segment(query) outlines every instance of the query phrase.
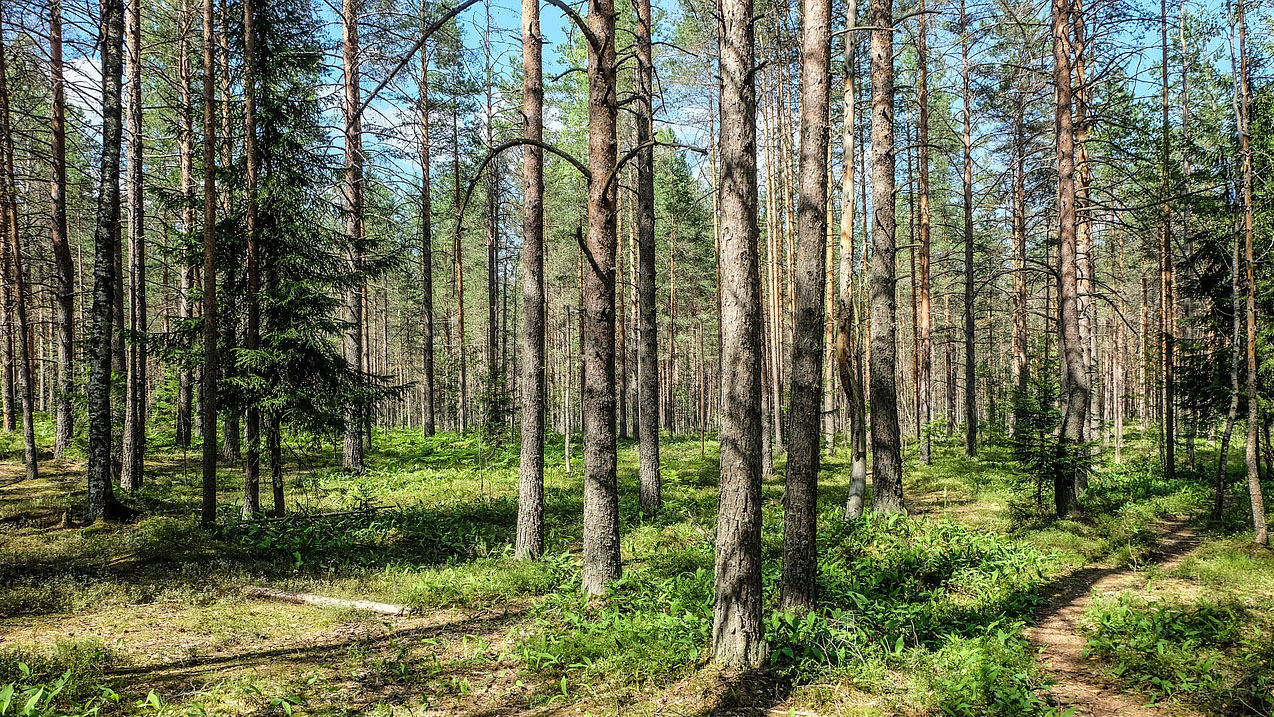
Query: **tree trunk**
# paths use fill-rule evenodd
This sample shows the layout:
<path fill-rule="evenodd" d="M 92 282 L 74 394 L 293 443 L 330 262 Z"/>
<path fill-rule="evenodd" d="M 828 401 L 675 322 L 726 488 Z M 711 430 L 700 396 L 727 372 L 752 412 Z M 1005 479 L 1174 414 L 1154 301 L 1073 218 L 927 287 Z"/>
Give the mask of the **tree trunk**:
<path fill-rule="evenodd" d="M 203 323 L 204 359 L 200 387 L 201 430 L 203 439 L 202 460 L 202 497 L 201 524 L 207 527 L 214 525 L 216 518 L 217 418 L 217 384 L 219 367 L 217 349 L 216 234 L 216 200 L 215 183 L 216 161 L 214 150 L 216 131 L 214 120 L 215 97 L 214 88 L 215 63 L 213 29 L 214 19 L 213 0 L 204 0 L 203 54 L 204 64 L 203 89 L 204 112 L 203 121 L 204 138 L 203 247 L 204 260 L 203 275 Z"/>
<path fill-rule="evenodd" d="M 246 171 L 245 197 L 247 304 L 247 321 L 245 343 L 248 352 L 258 351 L 260 342 L 260 261 L 258 241 L 257 192 L 258 161 L 256 129 L 256 67 L 255 0 L 243 0 L 243 22 L 244 42 L 243 59 L 244 129 L 244 148 Z M 261 415 L 257 397 L 250 397 L 245 419 L 245 435 L 246 449 L 244 502 L 242 510 L 244 517 L 250 517 L 260 512 L 260 429 Z"/>
<path fill-rule="evenodd" d="M 67 225 L 67 185 L 65 95 L 63 71 L 61 0 L 50 0 L 50 69 L 52 89 L 50 136 L 51 146 L 51 177 L 50 186 L 52 217 L 51 238 L 56 282 L 57 386 L 55 397 L 56 421 L 54 455 L 56 459 L 64 458 L 73 438 L 74 428 L 74 414 L 73 399 L 75 392 L 74 340 L 74 307 L 75 281 Z"/>
<path fill-rule="evenodd" d="M 141 23 L 140 0 L 133 0 L 126 9 L 125 26 L 126 44 L 125 61 L 128 80 L 128 154 L 127 163 L 130 293 L 130 339 L 127 356 L 128 370 L 125 393 L 125 413 L 120 485 L 125 490 L 133 491 L 142 486 L 145 453 L 146 373 L 147 354 L 144 336 L 146 331 L 145 241 L 144 220 L 141 66 Z"/>
<path fill-rule="evenodd" d="M 1251 97 L 1246 49 L 1246 10 L 1244 0 L 1238 1 L 1240 75 L 1239 127 L 1243 166 L 1244 252 L 1246 275 L 1246 319 L 1247 327 L 1246 344 L 1248 413 L 1247 418 L 1246 466 L 1254 529 L 1254 540 L 1259 545 L 1269 545 L 1266 518 L 1260 483 L 1258 447 L 1259 405 L 1257 390 L 1258 370 L 1256 352 L 1257 341 L 1254 237 L 1253 162 L 1250 131 Z"/>
<path fill-rule="evenodd" d="M 363 204 L 363 170 L 360 93 L 358 0 L 343 0 L 341 16 L 342 32 L 344 90 L 344 126 L 345 164 L 343 192 L 347 239 L 350 243 L 348 260 L 350 271 L 356 274 L 361 271 L 361 247 L 363 236 L 362 208 Z M 363 292 L 361 286 L 354 286 L 346 291 L 346 310 L 351 324 L 344 342 L 345 358 L 360 374 L 364 369 L 363 310 Z M 364 469 L 363 417 L 364 408 L 360 398 L 348 406 L 345 418 L 343 465 L 348 470 L 360 472 Z"/>
<path fill-rule="evenodd" d="M 1175 474 L 1175 377 L 1173 356 L 1175 345 L 1175 301 L 1172 278 L 1173 268 L 1171 222 L 1172 218 L 1170 172 L 1171 130 L 1169 123 L 1167 13 L 1166 0 L 1161 0 L 1162 86 L 1162 190 L 1159 258 L 1160 262 L 1160 319 L 1162 390 L 1161 398 L 1163 415 L 1163 465 L 1165 478 L 1172 479 Z"/>
<path fill-rule="evenodd" d="M 588 57 L 589 95 L 589 167 L 592 178 L 588 191 L 588 230 L 585 238 L 581 334 L 584 374 L 582 398 L 584 445 L 584 501 L 583 588 L 588 595 L 601 595 L 607 583 L 621 576 L 618 504 L 615 398 L 615 262 L 617 243 L 615 208 L 617 183 L 611 178 L 617 162 L 616 126 L 618 107 L 616 89 L 615 33 L 616 24 L 614 0 L 589 0 L 588 24 L 591 34 Z"/>
<path fill-rule="evenodd" d="M 1054 81 L 1057 88 L 1055 118 L 1058 151 L 1059 283 L 1058 292 L 1059 314 L 1059 343 L 1062 365 L 1064 409 L 1060 437 L 1064 460 L 1059 464 L 1054 483 L 1056 513 L 1064 517 L 1076 506 L 1077 470 L 1065 455 L 1082 441 L 1085 408 L 1089 391 L 1087 373 L 1083 366 L 1079 332 L 1075 214 L 1074 141 L 1072 114 L 1071 68 L 1069 40 L 1071 0 L 1052 0 L 1052 37 L 1054 61 Z"/>
<path fill-rule="evenodd" d="M 188 35 L 193 18 L 186 0 L 182 0 L 180 15 L 178 21 L 178 66 L 180 86 L 179 101 L 179 166 L 181 203 L 182 231 L 189 237 L 193 236 L 195 220 L 194 216 L 193 139 L 193 88 L 188 46 Z M 189 447 L 192 438 L 193 412 L 193 377 L 189 365 L 183 362 L 179 369 L 175 427 L 175 443 L 183 448 Z M 189 255 L 182 251 L 180 290 L 180 316 L 188 321 L 194 317 L 192 294 L 194 288 L 194 265 Z"/>
<path fill-rule="evenodd" d="M 753 669 L 763 664 L 766 656 L 762 615 L 760 416 L 761 402 L 760 288 L 758 254 L 753 5 L 752 0 L 723 0 L 720 6 L 722 21 L 720 73 L 722 78 L 720 123 L 721 191 L 722 412 L 719 505 L 716 528 L 713 643 L 715 660 L 726 665 Z"/>
<path fill-rule="evenodd" d="M 963 151 L 962 190 L 964 261 L 964 394 L 965 456 L 973 457 L 977 455 L 976 372 L 974 304 L 975 299 L 974 276 L 974 246 L 973 225 L 971 95 L 969 76 L 968 24 L 965 1 L 961 0 L 960 9 L 960 33 L 962 105 L 962 145 Z"/>
<path fill-rule="evenodd" d="M 828 168 L 827 149 L 829 143 L 828 108 L 830 101 L 830 0 L 802 0 L 802 48 L 800 119 L 800 179 L 798 213 L 799 246 L 796 260 L 794 348 L 792 362 L 792 390 L 786 489 L 784 496 L 784 534 L 781 588 L 783 609 L 810 610 L 815 606 L 817 555 L 817 486 L 821 455 L 819 415 L 823 400 L 823 375 L 827 222 L 826 217 Z"/>
<path fill-rule="evenodd" d="M 115 235 L 120 219 L 119 163 L 122 134 L 121 115 L 123 16 L 123 0 L 102 0 L 102 70 L 103 82 L 101 171 L 99 175 L 94 237 L 94 260 L 90 344 L 90 362 L 87 395 L 88 410 L 87 521 L 119 518 L 123 512 L 113 495 L 111 461 L 111 417 L 110 394 L 112 363 L 113 310 L 115 274 Z"/>
<path fill-rule="evenodd" d="M 14 298 L 12 303 L 17 319 L 17 373 L 20 380 L 20 397 L 22 404 L 25 476 L 29 480 L 38 479 L 38 457 L 34 425 L 35 393 L 32 372 L 32 336 L 28 320 L 26 279 L 19 226 L 17 191 L 15 176 L 15 142 L 10 117 L 6 54 L 7 49 L 0 31 L 0 134 L 3 141 L 3 176 L 0 180 L 0 200 L 5 205 L 1 211 L 4 230 L 8 244 L 9 261 L 4 270 Z"/>
<path fill-rule="evenodd" d="M 857 37 L 853 29 L 857 19 L 857 0 L 849 0 L 846 11 L 845 76 L 843 87 L 844 120 L 842 130 L 843 160 L 841 190 L 842 212 L 839 225 L 840 255 L 837 314 L 838 322 L 836 342 L 837 368 L 847 408 L 851 449 L 851 482 L 845 510 L 846 519 L 856 519 L 861 515 L 865 491 L 866 469 L 865 443 L 860 449 L 859 436 L 864 416 L 862 410 L 862 387 L 860 379 L 860 358 L 856 347 L 853 284 L 855 198 L 854 175 L 856 119 Z"/>
<path fill-rule="evenodd" d="M 636 139 L 639 147 L 635 159 L 637 187 L 636 195 L 638 250 L 637 282 L 639 302 L 637 355 L 638 367 L 638 431 L 640 438 L 640 502 L 644 509 L 657 511 L 662 499 L 659 448 L 659 409 L 660 391 L 656 307 L 655 209 L 653 126 L 653 57 L 651 44 L 653 16 L 649 0 L 637 0 L 637 80 L 635 110 Z"/>
<path fill-rule="evenodd" d="M 524 179 L 522 269 L 523 324 L 522 329 L 521 395 L 522 403 L 520 474 L 516 551 L 518 558 L 539 558 L 544 549 L 544 461 L 546 382 L 545 337 L 546 300 L 544 263 L 543 216 L 543 152 L 538 146 L 527 146 L 524 151 Z M 523 0 L 522 9 L 524 137 L 538 141 L 543 138 L 542 38 L 539 17 L 539 0 Z"/>
<path fill-rule="evenodd" d="M 902 464 L 897 400 L 898 390 L 895 374 L 896 361 L 895 180 L 893 101 L 894 88 L 892 0 L 871 0 L 872 33 L 871 38 L 872 113 L 872 164 L 873 252 L 869 271 L 871 348 L 870 371 L 871 438 L 873 461 L 873 508 L 878 512 L 903 512 Z"/>
<path fill-rule="evenodd" d="M 468 429 L 468 387 L 467 374 L 468 360 L 466 346 L 463 262 L 462 247 L 463 223 L 458 202 L 455 206 L 456 215 L 453 242 L 454 284 L 457 308 L 457 354 L 459 366 L 459 389 L 457 393 L 457 427 L 460 433 Z M 460 160 L 458 128 L 459 124 L 458 97 L 453 103 L 452 132 L 452 144 L 456 149 L 453 169 L 454 197 L 460 197 Z"/>
<path fill-rule="evenodd" d="M 1026 224 L 1025 155 L 1026 151 L 1025 102 L 1019 98 L 1015 118 L 1014 127 L 1012 197 L 1012 239 L 1014 266 L 1013 283 L 1012 384 L 1018 395 L 1024 398 L 1028 385 L 1028 313 Z M 1016 431 L 1016 415 L 1015 411 L 1010 418 Z"/>
<path fill-rule="evenodd" d="M 918 421 L 920 426 L 920 459 L 924 465 L 932 464 L 931 440 L 928 426 L 933 413 L 932 380 L 932 356 L 933 350 L 932 329 L 931 276 L 931 217 L 930 213 L 928 56 L 927 17 L 924 0 L 920 0 L 918 8 L 917 73 L 919 140 L 918 174 L 919 190 L 918 206 L 919 216 L 919 295 L 918 302 L 919 320 L 918 373 L 917 382 L 920 401 Z"/>
<path fill-rule="evenodd" d="M 432 228 L 430 171 L 431 167 L 431 156 L 429 88 L 429 54 L 427 46 L 422 48 L 421 71 L 419 83 L 419 103 L 421 140 L 420 151 L 421 173 L 421 214 L 420 218 L 421 236 L 421 292 L 422 370 L 423 374 L 422 385 L 421 428 L 425 438 L 435 434 L 435 394 L 434 333 Z M 422 0 L 421 11 L 422 33 L 427 22 L 428 5 L 426 0 Z"/>

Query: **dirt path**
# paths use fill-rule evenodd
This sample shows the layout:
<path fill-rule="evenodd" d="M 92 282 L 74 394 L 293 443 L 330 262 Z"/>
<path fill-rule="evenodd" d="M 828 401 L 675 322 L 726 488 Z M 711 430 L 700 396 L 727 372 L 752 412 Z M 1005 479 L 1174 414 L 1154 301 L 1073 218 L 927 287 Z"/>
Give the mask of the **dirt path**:
<path fill-rule="evenodd" d="M 1092 603 L 1094 594 L 1106 595 L 1144 588 L 1146 580 L 1144 574 L 1131 567 L 1100 567 L 1094 566 L 1077 571 L 1063 580 L 1051 596 L 1049 604 L 1040 612 L 1036 626 L 1027 631 L 1027 637 L 1041 652 L 1041 660 L 1057 684 L 1049 691 L 1055 702 L 1082 717 L 1147 717 L 1166 714 L 1167 710 L 1146 704 L 1145 699 L 1121 690 L 1103 679 L 1094 665 L 1081 654 L 1086 641 L 1080 632 L 1082 618 Z M 1147 560 L 1166 570 L 1177 566 L 1200 542 L 1185 520 L 1170 520 L 1156 526 L 1161 535 L 1156 547 Z"/>

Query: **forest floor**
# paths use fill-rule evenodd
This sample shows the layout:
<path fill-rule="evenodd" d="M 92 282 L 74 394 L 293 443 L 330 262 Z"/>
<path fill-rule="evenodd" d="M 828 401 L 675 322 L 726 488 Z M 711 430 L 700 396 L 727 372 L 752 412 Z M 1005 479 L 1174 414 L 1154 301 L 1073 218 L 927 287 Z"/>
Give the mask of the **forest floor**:
<path fill-rule="evenodd" d="M 933 466 L 907 459 L 908 516 L 870 517 L 847 526 L 839 517 L 848 486 L 841 454 L 827 457 L 820 487 L 820 609 L 806 616 L 766 613 L 772 664 L 756 674 L 722 673 L 708 659 L 717 467 L 715 443 L 664 437 L 662 455 L 666 505 L 652 516 L 637 506 L 635 446 L 620 442 L 624 575 L 603 600 L 585 601 L 579 593 L 580 455 L 566 474 L 560 436 L 547 447 L 546 492 L 549 558 L 529 564 L 511 558 L 517 487 L 517 448 L 474 436 L 422 438 L 405 430 L 378 434 L 366 474 L 351 476 L 317 442 L 288 441 L 288 519 L 244 523 L 236 517 L 242 478 L 234 463 L 222 466 L 219 527 L 211 532 L 197 528 L 198 454 L 154 444 L 143 489 L 124 499 L 142 513 L 133 523 L 74 527 L 83 499 L 83 463 L 45 461 L 39 481 L 25 481 L 12 451 L 0 466 L 0 712 L 8 685 L 35 705 L 29 714 L 314 715 L 776 715 L 1274 714 L 1274 556 L 1249 545 L 1244 501 L 1237 499 L 1220 526 L 1205 522 L 1212 454 L 1200 445 L 1197 472 L 1183 468 L 1172 482 L 1128 448 L 1125 463 L 1099 466 L 1077 518 L 1053 521 L 1035 501 L 1038 484 L 1020 470 L 1007 446 L 990 440 L 972 460 L 953 442 L 937 442 Z M 407 605 L 413 613 L 401 617 L 248 598 L 252 586 Z M 773 600 L 781 546 L 782 461 L 764 485 L 766 589 Z"/>

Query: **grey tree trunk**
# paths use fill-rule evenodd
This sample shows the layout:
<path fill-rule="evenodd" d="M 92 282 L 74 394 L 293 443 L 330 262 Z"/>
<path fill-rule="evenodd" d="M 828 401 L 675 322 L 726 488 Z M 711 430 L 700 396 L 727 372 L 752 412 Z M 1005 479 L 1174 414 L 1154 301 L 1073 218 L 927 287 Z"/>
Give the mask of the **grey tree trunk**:
<path fill-rule="evenodd" d="M 50 0 L 50 70 L 52 87 L 50 137 L 51 147 L 51 173 L 50 188 L 52 211 L 51 239 L 55 270 L 57 353 L 56 423 L 54 453 L 55 460 L 64 458 L 73 438 L 74 426 L 73 398 L 75 393 L 74 340 L 74 308 L 75 278 L 67 227 L 67 185 L 65 100 L 62 52 L 61 0 Z"/>
<path fill-rule="evenodd" d="M 123 0 L 103 0 L 102 5 L 102 74 L 103 78 L 101 171 L 99 177 L 94 236 L 94 257 L 91 326 L 89 345 L 90 362 L 87 395 L 88 413 L 87 522 L 120 517 L 123 508 L 114 499 L 111 465 L 111 418 L 110 391 L 112 368 L 113 303 L 115 296 L 115 236 L 120 219 L 119 163 L 122 134 L 121 86 L 122 80 Z"/>
<path fill-rule="evenodd" d="M 748 668 L 760 667 L 766 657 L 762 611 L 761 539 L 761 342 L 760 283 L 758 254 L 755 65 L 752 0 L 722 0 L 720 67 L 721 78 L 720 153 L 722 363 L 721 468 L 715 551 L 713 648 L 716 661 L 726 665 Z"/>
<path fill-rule="evenodd" d="M 515 553 L 519 558 L 532 559 L 540 557 L 544 549 L 544 462 L 546 383 L 545 334 L 546 308 L 543 227 L 543 152 L 539 146 L 528 145 L 524 151 L 524 181 L 522 271 L 523 323 L 521 329 L 522 354 L 520 383 L 522 406 L 519 500 Z M 538 141 L 543 139 L 543 114 L 542 39 L 539 17 L 539 0 L 523 0 L 522 9 L 524 137 Z"/>
<path fill-rule="evenodd" d="M 617 183 L 611 178 L 617 162 L 616 126 L 618 107 L 616 89 L 615 34 L 616 20 L 613 0 L 590 0 L 587 22 L 590 33 L 588 59 L 589 97 L 589 166 L 588 229 L 585 237 L 581 311 L 581 348 L 584 371 L 582 395 L 584 462 L 583 590 L 589 595 L 603 594 L 606 584 L 621 576 L 618 504 L 615 384 L 615 263 L 617 248 L 617 231 L 615 211 Z"/>
<path fill-rule="evenodd" d="M 900 512 L 904 510 L 902 478 L 901 443 L 897 401 L 898 389 L 895 376 L 896 360 L 896 266 L 895 170 L 893 104 L 894 85 L 892 0 L 871 0 L 872 33 L 871 38 L 872 115 L 872 237 L 873 253 L 869 270 L 870 308 L 870 373 L 871 438 L 873 462 L 873 508 L 878 512 Z"/>
<path fill-rule="evenodd" d="M 128 372 L 125 391 L 125 412 L 120 485 L 125 490 L 133 491 L 142 486 L 146 435 L 145 430 L 147 382 L 146 377 L 147 352 L 144 337 L 146 330 L 146 307 L 142 116 L 141 79 L 141 23 L 140 0 L 133 0 L 126 9 L 125 25 L 126 45 L 125 60 L 128 83 L 128 154 L 127 163 L 130 295 L 129 325 L 131 336 L 127 349 Z"/>
<path fill-rule="evenodd" d="M 653 127 L 653 56 L 651 44 L 653 18 L 650 0 L 637 0 L 637 81 L 635 109 L 636 137 L 639 149 L 636 156 L 638 257 L 637 282 L 639 300 L 637 353 L 638 369 L 638 432 L 640 443 L 640 502 L 644 510 L 655 510 L 661 505 L 661 485 L 659 439 L 659 403 L 660 391 L 656 307 L 655 207 Z"/>
<path fill-rule="evenodd" d="M 800 81 L 800 171 L 797 224 L 798 240 L 794 293 L 795 317 L 791 377 L 791 400 L 786 489 L 784 496 L 784 535 L 780 601 L 785 609 L 810 610 L 815 606 L 817 559 L 817 490 L 820 461 L 820 411 L 823 401 L 823 383 L 827 225 L 827 201 L 830 83 L 830 0 L 802 0 L 802 40 L 803 50 Z"/>
<path fill-rule="evenodd" d="M 839 233 L 841 247 L 837 311 L 837 368 L 841 387 L 845 395 L 849 426 L 851 454 L 851 481 L 845 509 L 845 517 L 852 520 L 861 516 L 866 488 L 866 454 L 861 361 L 857 348 L 852 272 L 854 253 L 855 190 L 854 183 L 857 83 L 857 37 L 853 30 L 856 25 L 858 9 L 857 0 L 849 0 L 846 11 L 845 76 L 843 87 L 844 119 L 842 130 L 843 170 L 841 188 L 842 212 Z"/>

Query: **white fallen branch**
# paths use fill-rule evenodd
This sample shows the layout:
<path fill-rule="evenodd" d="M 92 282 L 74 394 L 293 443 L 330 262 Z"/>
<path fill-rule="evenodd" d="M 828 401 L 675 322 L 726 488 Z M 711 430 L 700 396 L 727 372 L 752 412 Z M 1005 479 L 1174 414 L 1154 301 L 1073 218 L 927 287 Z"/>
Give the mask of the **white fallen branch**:
<path fill-rule="evenodd" d="M 400 616 L 409 615 L 411 608 L 407 606 L 370 601 L 342 599 L 306 593 L 296 593 L 261 587 L 249 587 L 245 594 L 250 597 L 299 604 L 303 604 L 359 610 L 394 616 Z"/>

